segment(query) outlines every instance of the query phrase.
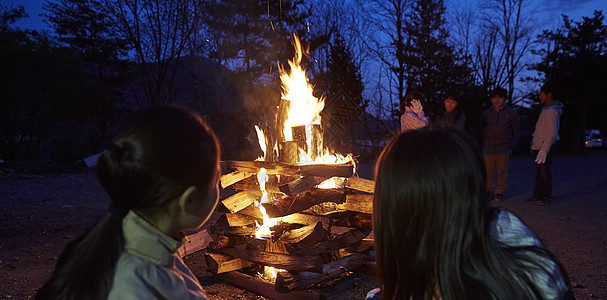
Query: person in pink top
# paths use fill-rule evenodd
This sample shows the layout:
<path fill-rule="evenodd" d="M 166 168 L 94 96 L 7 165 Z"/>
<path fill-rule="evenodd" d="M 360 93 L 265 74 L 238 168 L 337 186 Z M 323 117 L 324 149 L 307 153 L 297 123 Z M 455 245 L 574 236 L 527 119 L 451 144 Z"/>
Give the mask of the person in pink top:
<path fill-rule="evenodd" d="M 424 113 L 422 103 L 426 97 L 420 92 L 416 91 L 412 91 L 406 95 L 404 103 L 402 103 L 401 108 L 402 114 L 400 119 L 401 125 L 401 132 L 418 129 L 424 127 L 428 126 L 428 120 Z"/>

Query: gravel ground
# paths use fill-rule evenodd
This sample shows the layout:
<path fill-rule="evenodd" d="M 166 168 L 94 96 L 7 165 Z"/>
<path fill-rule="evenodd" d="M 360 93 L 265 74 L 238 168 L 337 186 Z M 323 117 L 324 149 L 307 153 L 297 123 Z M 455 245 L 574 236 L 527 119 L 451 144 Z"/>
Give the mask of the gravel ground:
<path fill-rule="evenodd" d="M 91 170 L 80 168 L 45 170 L 17 169 L 0 165 L 0 299 L 30 299 L 49 276 L 60 253 L 65 245 L 94 223 L 107 207 L 109 200 L 97 183 Z M 529 196 L 533 182 L 533 159 L 529 157 L 515 157 L 511 159 L 509 188 L 505 201 L 499 204 L 518 215 L 542 240 L 547 248 L 557 256 L 565 267 L 573 284 L 577 299 L 607 299 L 607 196 L 607 153 L 603 151 L 593 151 L 584 156 L 557 156 L 553 165 L 554 181 L 554 204 L 545 208 L 522 201 Z M 211 299 L 265 299 L 254 294 L 223 283 L 206 271 L 201 252 L 186 256 L 186 262 L 199 277 Z M 344 278 L 318 287 L 313 290 L 322 294 L 328 299 L 364 299 L 365 292 L 377 285 L 375 279 L 366 275 L 352 274 Z M 362 174 L 369 174 L 371 168 L 363 165 Z"/>

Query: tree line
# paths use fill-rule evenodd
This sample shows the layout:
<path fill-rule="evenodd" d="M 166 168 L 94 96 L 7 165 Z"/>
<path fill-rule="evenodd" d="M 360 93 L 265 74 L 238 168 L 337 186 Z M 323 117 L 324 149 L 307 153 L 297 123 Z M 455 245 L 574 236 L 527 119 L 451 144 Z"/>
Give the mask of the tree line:
<path fill-rule="evenodd" d="M 325 116 L 333 129 L 334 147 L 352 151 L 357 138 L 355 123 L 362 116 L 375 118 L 375 130 L 394 130 L 399 107 L 407 92 L 414 89 L 423 92 L 429 99 L 425 107 L 429 112 L 437 111 L 447 91 L 460 91 L 468 119 L 468 132 L 478 135 L 478 116 L 489 104 L 486 91 L 500 85 L 509 91 L 508 103 L 515 104 L 537 97 L 535 93 L 518 87 L 546 80 L 556 81 L 562 89 L 561 101 L 565 104 L 561 131 L 570 152 L 583 151 L 583 129 L 594 128 L 607 132 L 606 97 L 600 90 L 601 83 L 606 81 L 606 53 L 607 29 L 602 11 L 576 22 L 565 16 L 559 29 L 534 32 L 533 11 L 529 0 L 484 1 L 480 8 L 454 8 L 448 12 L 443 0 L 334 0 L 321 2 L 313 0 L 236 0 L 230 1 L 208 0 L 57 0 L 44 3 L 44 19 L 51 31 L 20 30 L 14 27 L 15 21 L 28 16 L 22 6 L 0 8 L 0 84 L 3 92 L 0 97 L 0 158 L 9 161 L 72 161 L 102 149 L 121 117 L 133 109 L 153 104 L 180 103 L 201 111 L 215 128 L 226 131 L 222 143 L 229 157 L 247 156 L 253 123 L 271 123 L 281 97 L 277 65 L 284 65 L 293 54 L 291 36 L 296 33 L 307 46 L 309 53 L 304 62 L 317 94 L 349 108 L 346 114 L 329 105 Z M 533 122 L 534 105 L 518 107 L 524 121 Z M 535 70 L 539 76 L 522 78 L 526 70 Z M 379 147 L 381 141 L 376 139 L 372 143 Z"/>

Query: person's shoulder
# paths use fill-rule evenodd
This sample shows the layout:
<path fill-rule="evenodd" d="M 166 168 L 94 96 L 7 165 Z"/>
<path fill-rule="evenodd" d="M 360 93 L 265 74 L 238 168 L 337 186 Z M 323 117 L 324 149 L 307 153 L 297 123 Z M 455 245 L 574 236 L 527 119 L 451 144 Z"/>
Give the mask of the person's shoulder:
<path fill-rule="evenodd" d="M 513 247 L 536 246 L 544 248 L 539 240 L 531 230 L 514 214 L 504 209 L 499 208 L 494 211 L 493 219 L 490 222 L 490 228 L 489 228 L 492 238 L 503 244 Z"/>

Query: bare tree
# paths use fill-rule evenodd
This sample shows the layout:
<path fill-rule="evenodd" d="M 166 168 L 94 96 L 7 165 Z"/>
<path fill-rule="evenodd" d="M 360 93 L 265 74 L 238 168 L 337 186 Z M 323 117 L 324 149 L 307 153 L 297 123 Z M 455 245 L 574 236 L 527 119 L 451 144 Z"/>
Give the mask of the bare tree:
<path fill-rule="evenodd" d="M 532 43 L 534 23 L 532 18 L 534 11 L 529 0 L 488 0 L 482 6 L 484 14 L 481 25 L 484 36 L 479 37 L 476 49 L 477 61 L 481 70 L 481 82 L 489 88 L 493 86 L 506 86 L 511 102 L 515 86 L 515 79 L 525 68 L 525 58 L 527 57 L 529 48 Z"/>
<path fill-rule="evenodd" d="M 132 59 L 142 68 L 142 79 L 148 104 L 167 103 L 175 83 L 172 77 L 176 74 L 180 59 L 190 47 L 191 36 L 201 28 L 201 10 L 197 0 L 104 0 L 104 6 L 108 15 L 112 18 L 114 30 L 124 38 L 131 46 L 133 55 Z"/>
<path fill-rule="evenodd" d="M 358 0 L 359 9 L 363 14 L 363 20 L 361 34 L 361 38 L 368 52 L 381 64 L 386 68 L 377 68 L 385 71 L 386 80 L 388 81 L 386 85 L 382 85 L 387 93 L 392 111 L 395 112 L 398 107 L 398 104 L 404 101 L 406 86 L 407 66 L 405 62 L 405 51 L 404 47 L 407 37 L 405 27 L 405 18 L 411 7 L 411 0 L 367 0 L 369 1 Z"/>

